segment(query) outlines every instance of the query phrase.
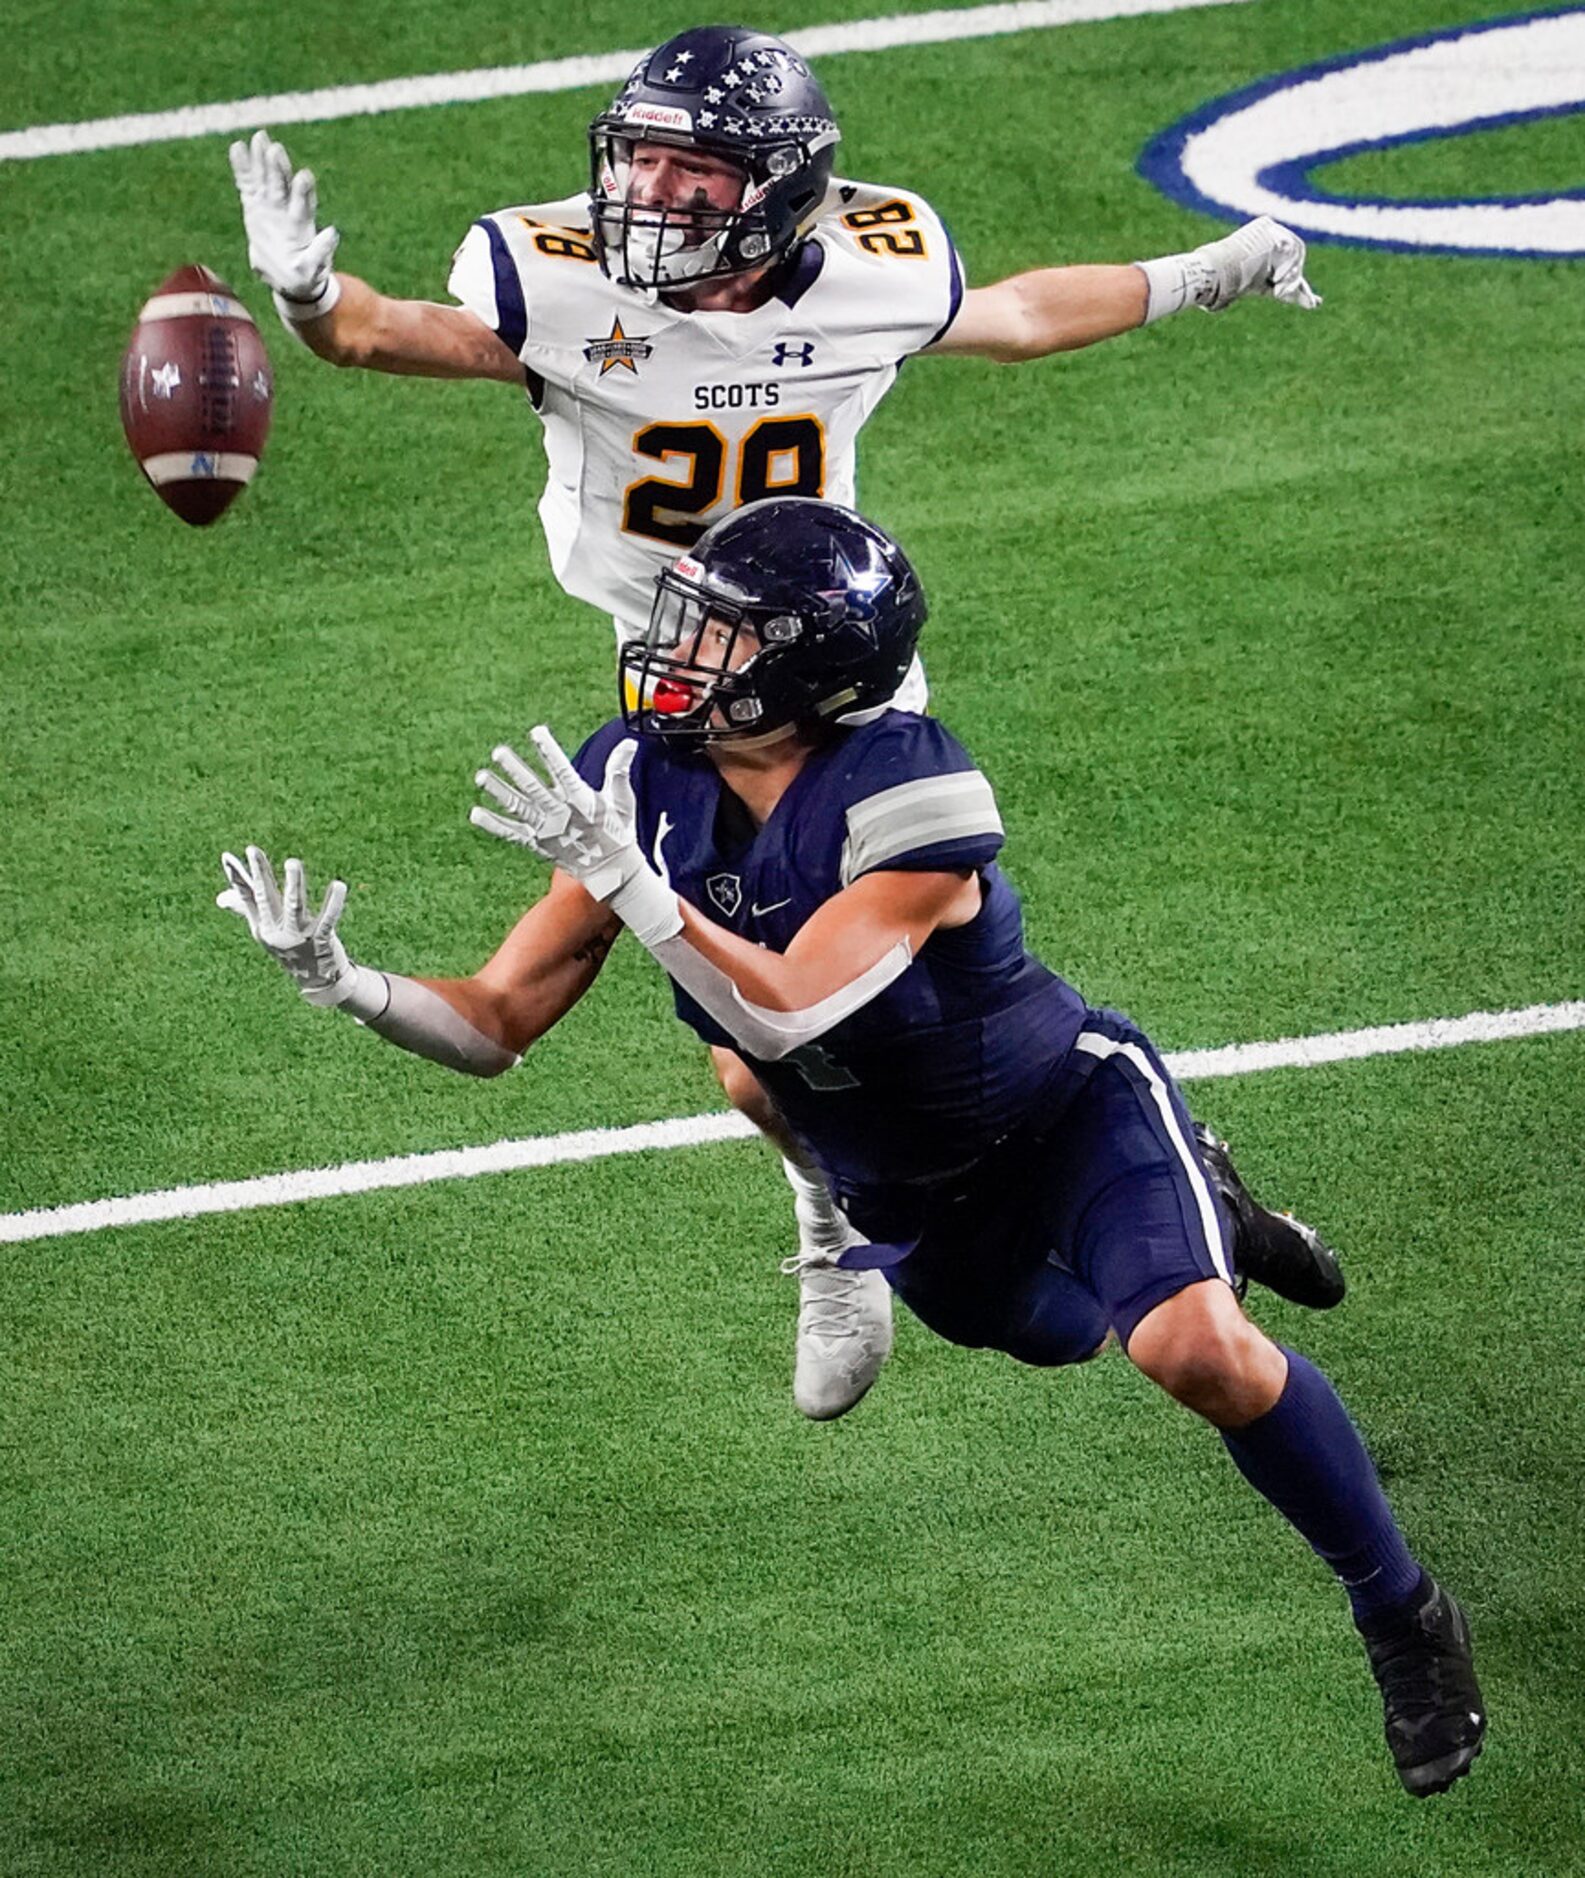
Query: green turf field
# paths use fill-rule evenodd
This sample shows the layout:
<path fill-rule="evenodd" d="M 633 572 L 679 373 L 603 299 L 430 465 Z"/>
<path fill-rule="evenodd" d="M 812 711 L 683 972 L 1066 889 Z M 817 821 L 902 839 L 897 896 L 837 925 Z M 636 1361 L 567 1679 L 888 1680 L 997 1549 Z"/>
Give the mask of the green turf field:
<path fill-rule="evenodd" d="M 1208 1082 L 1189 1091 L 1258 1184 L 1320 1222 L 1348 1255 L 1353 1295 L 1333 1317 L 1254 1307 L 1331 1371 L 1369 1436 L 1412 1542 L 1469 1604 L 1494 1724 L 1474 1777 L 1424 1807 L 1398 1792 L 1365 1663 L 1329 1575 L 1235 1476 L 1216 1441 L 1113 1358 L 1058 1376 L 951 1349 L 907 1322 L 882 1383 L 847 1421 L 806 1425 L 791 1408 L 790 1211 L 772 1159 L 744 1143 L 6 1246 L 1 1264 L 0 1873 L 553 1875 L 557 1878 L 931 1878 L 1062 1873 L 1517 1878 L 1584 1870 L 1579 1331 L 1585 1236 L 1585 1038 L 1575 1035 Z M 1056 967 L 1176 1049 L 1564 1000 L 1582 995 L 1579 439 L 1585 429 L 1577 266 L 1313 248 L 1317 316 L 1261 305 L 1182 319 L 1040 367 L 913 362 L 861 445 L 863 502 L 910 548 L 934 601 L 926 645 L 936 705 L 997 782 L 1033 940 Z M 344 929 L 354 955 L 398 969 L 470 970 L 542 884 L 542 870 L 466 828 L 471 773 L 493 743 L 541 719 L 575 739 L 610 712 L 609 629 L 553 587 L 532 509 L 542 464 L 533 421 L 507 389 L 335 374 L 271 327 L 277 426 L 257 485 L 216 530 L 185 531 L 142 484 L 116 425 L 117 360 L 141 300 L 172 266 L 196 258 L 249 285 L 223 136 L 0 166 L 3 842 L 0 1211 L 698 1111 L 719 1099 L 647 959 L 623 945 L 587 1003 L 506 1082 L 466 1084 L 305 1007 L 213 903 L 219 849 L 253 839 L 353 883 Z M 1257 0 L 1252 4 L 826 60 L 850 173 L 919 188 L 948 217 L 975 282 L 1049 260 L 1131 259 L 1214 234 L 1134 173 L 1141 146 L 1201 101 L 1277 70 L 1461 20 L 1451 0 Z M 25 4 L 9 9 L 0 128 L 647 43 L 689 22 L 669 6 L 427 5 Z M 577 188 L 600 89 L 290 127 L 354 270 L 394 293 L 440 296 L 452 247 L 477 212 Z M 1337 164 L 1325 186 L 1434 197 L 1578 184 L 1579 118 Z M 762 22 L 777 30 L 866 13 L 861 0 L 795 0 Z"/>

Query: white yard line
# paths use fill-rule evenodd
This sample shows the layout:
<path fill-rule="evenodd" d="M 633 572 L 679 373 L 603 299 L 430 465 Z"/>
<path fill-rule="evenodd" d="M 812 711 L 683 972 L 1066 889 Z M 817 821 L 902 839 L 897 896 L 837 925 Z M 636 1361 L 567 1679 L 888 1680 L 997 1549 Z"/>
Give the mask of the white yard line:
<path fill-rule="evenodd" d="M 479 1147 L 423 1153 L 131 1195 L 0 1216 L 0 1243 L 11 1243 L 396 1188 L 649 1151 L 697 1146 L 746 1138 L 755 1131 L 736 1113 L 710 1113 L 621 1128 L 598 1128 L 545 1137 L 505 1140 Z M 1523 1038 L 1585 1028 L 1585 1000 L 1297 1038 L 1170 1053 L 1164 1059 L 1181 1082 L 1237 1075 L 1283 1067 L 1305 1067 L 1377 1056 Z"/>
<path fill-rule="evenodd" d="M 1585 1028 L 1585 1001 L 1569 1001 L 1502 1012 L 1474 1012 L 1462 1017 L 1425 1020 L 1269 1042 L 1258 1042 L 1167 1054 L 1165 1059 L 1176 1078 L 1187 1081 L 1238 1075 L 1272 1068 L 1302 1067 L 1475 1043 L 1496 1042 Z"/>
<path fill-rule="evenodd" d="M 613 85 L 624 79 L 643 51 L 642 47 L 605 53 L 260 96 L 178 109 L 31 127 L 0 133 L 0 161 L 22 160 L 199 137 L 220 133 L 547 92 Z M 789 41 L 809 57 L 939 43 L 1208 6 L 1246 4 L 1249 0 L 1017 0 L 1013 3 L 940 10 L 816 26 L 788 35 Z"/>

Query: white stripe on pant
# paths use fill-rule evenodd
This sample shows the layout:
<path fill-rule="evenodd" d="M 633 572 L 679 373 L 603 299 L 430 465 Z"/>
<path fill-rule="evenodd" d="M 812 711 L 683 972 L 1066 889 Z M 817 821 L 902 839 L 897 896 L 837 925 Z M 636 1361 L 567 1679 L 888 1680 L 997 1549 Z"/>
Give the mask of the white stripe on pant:
<path fill-rule="evenodd" d="M 1136 1043 L 1114 1039 L 1096 1032 L 1084 1031 L 1076 1038 L 1075 1048 L 1103 1060 L 1121 1054 L 1143 1075 L 1172 1145 L 1185 1169 L 1195 1199 L 1208 1248 L 1219 1275 L 1231 1285 L 1234 1281 L 1216 1206 L 1197 1156 L 1186 1140 L 1163 1075 Z"/>

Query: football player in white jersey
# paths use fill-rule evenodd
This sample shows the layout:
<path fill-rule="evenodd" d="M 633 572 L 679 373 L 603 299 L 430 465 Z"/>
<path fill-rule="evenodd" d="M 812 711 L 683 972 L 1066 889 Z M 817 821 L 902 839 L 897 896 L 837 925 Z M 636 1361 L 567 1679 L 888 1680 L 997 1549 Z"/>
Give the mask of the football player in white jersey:
<path fill-rule="evenodd" d="M 457 248 L 448 285 L 456 305 L 393 298 L 332 267 L 339 232 L 317 227 L 317 185 L 264 130 L 230 150 L 254 266 L 289 330 L 328 362 L 399 373 L 500 380 L 525 391 L 543 425 L 549 476 L 538 508 L 558 582 L 614 620 L 619 644 L 644 633 L 655 575 L 728 510 L 773 495 L 815 495 L 852 504 L 856 436 L 910 354 L 970 354 L 1011 364 L 1086 346 L 1194 305 L 1215 312 L 1251 294 L 1312 308 L 1302 240 L 1267 218 L 1189 252 L 1134 264 L 1048 267 L 969 289 L 949 234 L 929 204 L 909 191 L 842 180 L 832 173 L 840 133 L 823 90 L 799 53 L 778 38 L 735 26 L 682 32 L 642 59 L 591 128 L 589 192 L 481 216 Z M 800 1313 L 794 1391 L 800 1410 L 817 1419 L 842 1414 L 869 1388 L 891 1349 L 890 1293 L 877 1274 L 835 1266 L 852 1231 L 746 1065 L 719 1049 L 715 1066 L 730 1099 L 781 1148 L 799 1222 Z M 894 702 L 920 710 L 927 694 L 917 663 Z"/>

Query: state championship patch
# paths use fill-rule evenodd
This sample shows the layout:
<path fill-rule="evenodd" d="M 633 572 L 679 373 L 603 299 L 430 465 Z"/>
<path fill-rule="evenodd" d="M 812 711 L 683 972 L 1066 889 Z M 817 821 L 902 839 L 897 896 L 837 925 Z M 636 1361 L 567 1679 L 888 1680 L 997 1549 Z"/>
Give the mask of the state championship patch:
<path fill-rule="evenodd" d="M 590 363 L 599 363 L 601 378 L 618 365 L 636 376 L 639 363 L 648 359 L 654 351 L 653 345 L 643 336 L 628 338 L 622 326 L 620 315 L 615 315 L 610 335 L 603 339 L 592 339 L 584 346 L 584 356 Z"/>

